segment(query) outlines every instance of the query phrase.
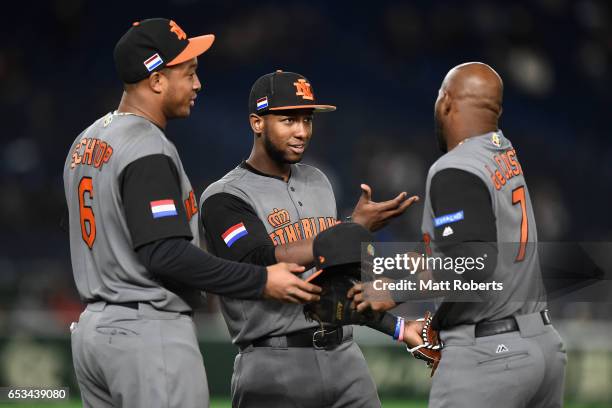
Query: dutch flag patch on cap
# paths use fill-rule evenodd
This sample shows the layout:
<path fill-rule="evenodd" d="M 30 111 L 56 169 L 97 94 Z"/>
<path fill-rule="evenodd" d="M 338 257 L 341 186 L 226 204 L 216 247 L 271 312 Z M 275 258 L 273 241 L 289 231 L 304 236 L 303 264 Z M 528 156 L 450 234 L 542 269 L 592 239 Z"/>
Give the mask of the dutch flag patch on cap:
<path fill-rule="evenodd" d="M 163 63 L 163 61 L 161 57 L 160 57 L 158 53 L 157 53 L 152 56 L 143 62 L 148 71 L 150 72 Z"/>
<path fill-rule="evenodd" d="M 268 107 L 268 98 L 266 97 L 265 97 L 258 99 L 256 102 L 256 109 L 259 110 L 264 109 Z"/>

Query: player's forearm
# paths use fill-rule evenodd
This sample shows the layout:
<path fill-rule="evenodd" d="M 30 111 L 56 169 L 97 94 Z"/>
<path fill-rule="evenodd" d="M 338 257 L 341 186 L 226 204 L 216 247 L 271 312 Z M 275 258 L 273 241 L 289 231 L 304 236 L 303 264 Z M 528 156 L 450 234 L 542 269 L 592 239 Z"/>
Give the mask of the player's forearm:
<path fill-rule="evenodd" d="M 369 322 L 365 324 L 367 326 L 373 329 L 388 335 L 393 337 L 395 333 L 396 324 L 397 320 L 396 316 L 395 316 L 388 312 L 384 312 L 380 318 L 380 319 Z"/>
<path fill-rule="evenodd" d="M 314 239 L 310 239 L 304 240 L 290 243 L 290 244 L 279 245 L 275 247 L 275 255 L 277 262 L 284 262 L 295 263 L 299 265 L 304 266 L 308 269 L 314 266 L 313 243 Z"/>
<path fill-rule="evenodd" d="M 277 263 L 278 262 L 275 257 L 275 247 L 272 245 L 264 245 L 254 249 L 245 256 L 239 260 L 239 262 L 248 263 L 256 265 L 265 266 L 269 266 Z"/>
<path fill-rule="evenodd" d="M 243 299 L 260 299 L 263 293 L 267 278 L 267 272 L 264 267 L 224 260 L 213 256 L 198 248 L 183 238 L 171 238 L 153 242 L 138 248 L 137 253 L 139 259 L 151 273 L 201 290 L 229 297 Z"/>

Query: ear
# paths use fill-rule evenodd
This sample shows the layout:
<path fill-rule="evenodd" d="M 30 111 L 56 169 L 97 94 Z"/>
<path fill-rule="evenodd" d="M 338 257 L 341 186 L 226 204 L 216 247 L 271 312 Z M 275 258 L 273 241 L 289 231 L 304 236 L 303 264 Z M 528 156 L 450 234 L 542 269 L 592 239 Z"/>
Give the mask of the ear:
<path fill-rule="evenodd" d="M 250 114 L 249 117 L 250 124 L 252 129 L 255 134 L 260 134 L 264 131 L 265 125 L 264 118 L 258 115 L 254 114 Z"/>
<path fill-rule="evenodd" d="M 161 93 L 164 89 L 166 85 L 167 78 L 159 71 L 158 71 L 151 74 L 148 79 L 148 83 L 151 90 L 156 93 Z"/>
<path fill-rule="evenodd" d="M 440 103 L 441 108 L 441 112 L 445 115 L 447 115 L 450 113 L 452 106 L 452 98 L 448 92 L 447 90 L 441 90 L 442 96 Z"/>

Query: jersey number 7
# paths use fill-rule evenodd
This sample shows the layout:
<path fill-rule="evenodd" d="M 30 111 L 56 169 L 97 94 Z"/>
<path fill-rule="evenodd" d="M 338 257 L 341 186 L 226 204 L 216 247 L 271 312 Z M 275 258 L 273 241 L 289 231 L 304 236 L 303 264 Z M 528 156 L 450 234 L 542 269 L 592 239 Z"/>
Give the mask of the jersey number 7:
<path fill-rule="evenodd" d="M 94 214 L 91 206 L 85 205 L 85 194 L 88 194 L 92 201 L 94 196 L 92 177 L 82 177 L 79 186 L 78 192 L 80 221 L 82 237 L 84 241 L 90 249 L 93 247 L 96 235 L 96 226 Z"/>
<path fill-rule="evenodd" d="M 522 213 L 520 229 L 520 241 L 519 250 L 515 261 L 520 262 L 524 260 L 526 251 L 526 246 L 528 238 L 528 220 L 526 204 L 525 190 L 524 186 L 520 186 L 512 191 L 512 205 L 520 204 Z"/>

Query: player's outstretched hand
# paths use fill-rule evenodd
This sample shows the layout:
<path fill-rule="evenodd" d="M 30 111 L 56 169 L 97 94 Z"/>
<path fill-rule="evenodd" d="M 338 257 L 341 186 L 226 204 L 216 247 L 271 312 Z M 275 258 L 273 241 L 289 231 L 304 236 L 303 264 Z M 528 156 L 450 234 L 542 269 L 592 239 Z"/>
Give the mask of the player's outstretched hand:
<path fill-rule="evenodd" d="M 372 196 L 371 188 L 366 184 L 361 184 L 362 194 L 354 209 L 352 216 L 353 221 L 360 224 L 372 232 L 376 231 L 382 228 L 392 219 L 404 213 L 408 207 L 419 200 L 419 196 L 413 196 L 409 198 L 406 192 L 402 192 L 394 199 L 382 202 L 375 202 L 371 200 Z"/>
<path fill-rule="evenodd" d="M 421 333 L 425 322 L 421 320 L 415 321 L 406 320 L 404 328 L 403 342 L 406 344 L 409 349 L 411 349 L 424 343 Z"/>
<path fill-rule="evenodd" d="M 374 295 L 366 296 L 367 291 L 374 291 L 373 287 L 371 283 L 356 283 L 347 293 L 347 298 L 352 300 L 351 307 L 361 313 L 370 310 L 377 312 L 383 312 L 391 309 L 395 307 L 396 303 L 390 299 L 390 295 L 379 294 L 375 297 L 381 298 L 381 301 L 366 300 L 366 297 L 372 298 Z"/>
<path fill-rule="evenodd" d="M 299 304 L 318 301 L 320 299 L 319 295 L 322 290 L 320 287 L 304 281 L 294 274 L 304 272 L 305 268 L 294 263 L 286 263 L 283 262 L 267 267 L 268 275 L 263 297 L 278 300 L 282 302 Z"/>

